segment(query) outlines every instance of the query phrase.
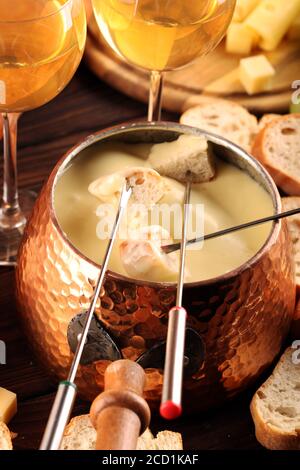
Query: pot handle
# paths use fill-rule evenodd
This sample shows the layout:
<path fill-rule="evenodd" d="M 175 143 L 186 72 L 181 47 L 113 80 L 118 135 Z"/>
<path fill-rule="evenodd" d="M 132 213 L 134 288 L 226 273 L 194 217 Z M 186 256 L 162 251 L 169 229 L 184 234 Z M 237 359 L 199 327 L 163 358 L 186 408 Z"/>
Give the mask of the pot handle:
<path fill-rule="evenodd" d="M 96 450 L 136 450 L 138 436 L 143 433 L 148 426 L 150 421 L 150 410 L 148 405 L 142 396 L 145 382 L 145 373 L 142 367 L 136 363 L 127 359 L 113 362 L 107 367 L 104 378 L 105 382 L 105 391 L 99 395 L 92 404 L 90 411 L 91 420 L 97 432 Z"/>

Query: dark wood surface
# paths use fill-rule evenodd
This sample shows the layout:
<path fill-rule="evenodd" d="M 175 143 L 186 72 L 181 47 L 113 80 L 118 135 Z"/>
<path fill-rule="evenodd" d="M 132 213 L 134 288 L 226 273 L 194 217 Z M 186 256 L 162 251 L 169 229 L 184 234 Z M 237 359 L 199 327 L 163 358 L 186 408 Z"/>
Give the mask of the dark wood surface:
<path fill-rule="evenodd" d="M 54 165 L 64 152 L 85 136 L 94 131 L 129 120 L 142 119 L 146 114 L 145 106 L 120 94 L 95 78 L 82 64 L 75 77 L 66 89 L 54 100 L 42 108 L 23 115 L 19 122 L 19 175 L 20 187 L 30 188 L 38 191 L 50 172 Z M 14 442 L 15 449 L 34 449 L 38 447 L 54 396 L 55 387 L 48 378 L 46 372 L 39 367 L 30 351 L 17 319 L 14 297 L 14 269 L 0 268 L 0 340 L 5 341 L 7 348 L 7 365 L 0 365 L 0 385 L 17 393 L 18 397 L 18 413 L 10 424 L 11 430 L 19 434 Z M 220 408 L 191 417 L 186 417 L 172 424 L 166 423 L 154 417 L 151 426 L 152 430 L 173 429 L 182 432 L 185 449 L 260 449 L 254 435 L 254 429 L 249 410 L 249 405 L 253 389 Z M 89 405 L 77 400 L 73 415 L 88 412 Z M 169 119 L 176 119 L 176 116 L 164 115 Z"/>

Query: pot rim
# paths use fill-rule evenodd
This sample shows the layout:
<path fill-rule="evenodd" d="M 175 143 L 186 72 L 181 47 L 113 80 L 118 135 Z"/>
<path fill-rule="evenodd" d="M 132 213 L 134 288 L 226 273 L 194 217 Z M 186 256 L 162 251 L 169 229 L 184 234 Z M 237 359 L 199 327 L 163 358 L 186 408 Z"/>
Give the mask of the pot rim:
<path fill-rule="evenodd" d="M 216 134 L 193 127 L 167 121 L 155 122 L 138 122 L 121 124 L 109 127 L 96 132 L 82 139 L 74 146 L 64 154 L 54 167 L 48 181 L 50 185 L 50 218 L 56 229 L 67 245 L 80 257 L 99 270 L 101 266 L 87 257 L 78 249 L 73 244 L 68 238 L 62 229 L 56 216 L 54 205 L 54 194 L 57 181 L 64 171 L 67 164 L 84 149 L 111 136 L 130 132 L 154 129 L 157 130 L 176 132 L 184 134 L 197 135 L 204 135 L 214 143 L 224 147 L 238 154 L 260 173 L 267 186 L 274 208 L 276 214 L 279 213 L 282 207 L 280 195 L 274 181 L 261 163 L 239 146 L 224 138 Z M 272 245 L 277 241 L 283 222 L 279 220 L 273 223 L 269 235 L 259 250 L 248 260 L 236 268 L 228 272 L 218 276 L 204 280 L 183 283 L 185 288 L 202 287 L 208 286 L 230 280 L 235 278 L 243 272 L 258 263 L 262 257 L 266 254 Z M 113 278 L 117 280 L 151 288 L 176 288 L 177 282 L 158 282 L 135 279 L 107 269 L 107 278 Z"/>

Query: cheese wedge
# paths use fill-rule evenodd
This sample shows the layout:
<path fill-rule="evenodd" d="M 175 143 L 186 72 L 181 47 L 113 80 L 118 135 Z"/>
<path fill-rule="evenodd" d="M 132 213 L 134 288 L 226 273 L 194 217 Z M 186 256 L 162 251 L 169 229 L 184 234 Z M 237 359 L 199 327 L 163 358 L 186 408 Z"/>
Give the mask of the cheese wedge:
<path fill-rule="evenodd" d="M 275 50 L 289 29 L 293 21 L 300 11 L 300 0 L 289 0 L 284 2 L 283 0 L 262 0 L 262 1 L 245 20 L 245 24 L 252 28 L 260 37 L 259 44 L 262 50 L 270 51 Z"/>
<path fill-rule="evenodd" d="M 0 387 L 0 421 L 2 421 L 7 424 L 17 412 L 17 398 L 16 394 L 4 388 Z"/>
<path fill-rule="evenodd" d="M 229 27 L 227 32 L 226 41 L 226 51 L 232 54 L 249 55 L 253 47 L 257 44 L 258 36 L 256 32 L 245 23 L 232 23 Z"/>
<path fill-rule="evenodd" d="M 249 58 L 241 59 L 240 63 L 239 74 L 239 78 L 247 93 L 251 95 L 269 90 L 271 86 L 271 79 L 275 74 L 275 70 L 272 65 L 264 55 L 257 55 Z"/>
<path fill-rule="evenodd" d="M 242 22 L 251 12 L 255 7 L 259 4 L 260 0 L 237 0 L 237 1 L 234 13 L 233 20 L 235 22 Z"/>
<path fill-rule="evenodd" d="M 236 68 L 216 80 L 215 80 L 204 87 L 204 92 L 211 93 L 221 95 L 228 95 L 238 93 L 244 93 L 244 88 L 241 83 L 239 77 L 239 67 Z"/>

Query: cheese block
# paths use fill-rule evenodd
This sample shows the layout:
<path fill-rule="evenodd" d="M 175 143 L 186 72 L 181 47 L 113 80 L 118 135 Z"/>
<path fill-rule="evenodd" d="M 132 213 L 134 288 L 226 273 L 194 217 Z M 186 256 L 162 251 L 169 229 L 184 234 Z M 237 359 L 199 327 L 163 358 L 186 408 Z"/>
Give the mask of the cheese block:
<path fill-rule="evenodd" d="M 298 15 L 296 19 L 293 22 L 288 32 L 287 37 L 287 38 L 291 40 L 295 40 L 300 39 L 300 15 Z"/>
<path fill-rule="evenodd" d="M 259 44 L 262 50 L 270 51 L 275 50 L 289 29 L 293 21 L 300 11 L 300 0 L 289 0 L 284 2 L 283 0 L 262 0 L 262 1 L 245 20 L 245 24 L 252 28 L 260 37 Z"/>
<path fill-rule="evenodd" d="M 17 398 L 16 394 L 4 388 L 0 387 L 0 421 L 2 421 L 7 424 L 17 412 Z"/>
<path fill-rule="evenodd" d="M 275 74 L 275 70 L 272 65 L 264 55 L 257 55 L 249 58 L 241 59 L 240 63 L 239 74 L 239 78 L 247 93 L 251 95 L 269 90 L 271 86 L 271 79 Z"/>
<path fill-rule="evenodd" d="M 257 42 L 258 38 L 257 33 L 245 23 L 232 23 L 229 27 L 227 32 L 226 41 L 226 49 L 227 53 L 237 54 L 244 55 L 249 55 L 252 49 Z"/>
<path fill-rule="evenodd" d="M 236 22 L 242 22 L 251 12 L 255 7 L 259 4 L 260 0 L 237 0 L 237 1 L 233 17 L 233 21 Z"/>

